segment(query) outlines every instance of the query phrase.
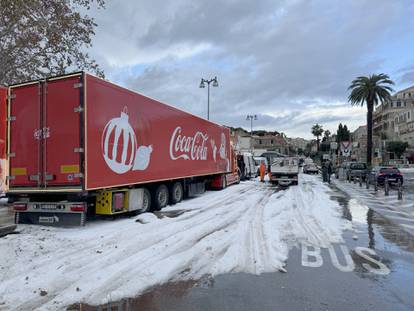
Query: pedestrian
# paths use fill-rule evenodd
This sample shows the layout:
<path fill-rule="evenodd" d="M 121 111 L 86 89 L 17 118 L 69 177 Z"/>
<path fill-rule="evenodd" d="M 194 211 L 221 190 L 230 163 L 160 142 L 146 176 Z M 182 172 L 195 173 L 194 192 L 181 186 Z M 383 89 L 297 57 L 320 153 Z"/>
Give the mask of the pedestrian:
<path fill-rule="evenodd" d="M 322 165 L 322 174 L 323 182 L 327 182 L 328 180 L 328 165 L 326 160 L 323 160 Z"/>
<path fill-rule="evenodd" d="M 331 161 L 329 159 L 327 162 L 327 182 L 330 183 L 331 176 L 333 172 L 333 165 Z"/>
<path fill-rule="evenodd" d="M 260 177 L 260 181 L 263 182 L 264 182 L 265 170 L 265 165 L 263 160 L 262 162 L 261 160 L 259 169 Z"/>

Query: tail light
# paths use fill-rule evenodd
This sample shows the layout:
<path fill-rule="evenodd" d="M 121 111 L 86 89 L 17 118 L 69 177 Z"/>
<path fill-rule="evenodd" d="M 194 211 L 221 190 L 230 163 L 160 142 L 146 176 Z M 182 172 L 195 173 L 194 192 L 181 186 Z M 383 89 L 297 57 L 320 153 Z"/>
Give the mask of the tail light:
<path fill-rule="evenodd" d="M 85 205 L 83 204 L 74 204 L 70 205 L 70 210 L 73 212 L 84 212 L 85 210 Z"/>
<path fill-rule="evenodd" d="M 27 210 L 27 204 L 21 203 L 15 203 L 13 206 L 15 211 L 23 211 Z"/>
<path fill-rule="evenodd" d="M 379 173 L 378 176 L 379 177 L 385 176 L 385 174 L 383 173 Z"/>

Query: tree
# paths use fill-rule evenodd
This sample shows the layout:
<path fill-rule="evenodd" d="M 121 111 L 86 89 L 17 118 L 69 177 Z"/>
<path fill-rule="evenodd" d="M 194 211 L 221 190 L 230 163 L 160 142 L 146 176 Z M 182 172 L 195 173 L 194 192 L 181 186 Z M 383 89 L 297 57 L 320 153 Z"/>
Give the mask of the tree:
<path fill-rule="evenodd" d="M 317 149 L 319 152 L 319 144 L 320 142 L 319 137 L 321 136 L 324 131 L 321 125 L 317 124 L 316 124 L 312 126 L 311 131 L 314 136 L 316 136 L 317 140 Z"/>
<path fill-rule="evenodd" d="M 389 141 L 387 145 L 387 151 L 390 152 L 394 153 L 397 157 L 399 160 L 403 154 L 408 146 L 409 146 L 407 142 L 397 141 Z"/>
<path fill-rule="evenodd" d="M 44 77 L 50 75 L 57 75 L 79 70 L 88 70 L 103 78 L 103 72 L 95 61 L 91 59 L 86 49 L 91 47 L 94 30 L 97 25 L 94 20 L 85 13 L 95 1 L 99 9 L 104 7 L 104 0 L 0 0 L 0 84 L 11 84 Z"/>
<path fill-rule="evenodd" d="M 323 134 L 324 135 L 323 140 L 324 141 L 329 141 L 330 135 L 331 137 L 331 132 L 329 130 L 325 130 Z"/>
<path fill-rule="evenodd" d="M 365 102 L 367 109 L 367 162 L 368 166 L 371 166 L 372 158 L 372 150 L 373 146 L 372 139 L 373 111 L 375 106 L 381 102 L 390 100 L 393 90 L 391 86 L 395 83 L 390 79 L 388 75 L 382 73 L 380 74 L 374 74 L 367 77 L 363 76 L 358 77 L 352 81 L 348 89 L 348 90 L 352 91 L 348 97 L 348 101 L 354 106 L 358 105 L 363 106 Z"/>
<path fill-rule="evenodd" d="M 336 141 L 338 144 L 343 141 L 348 141 L 350 137 L 350 132 L 345 124 L 344 127 L 341 122 L 338 127 L 336 137 Z"/>

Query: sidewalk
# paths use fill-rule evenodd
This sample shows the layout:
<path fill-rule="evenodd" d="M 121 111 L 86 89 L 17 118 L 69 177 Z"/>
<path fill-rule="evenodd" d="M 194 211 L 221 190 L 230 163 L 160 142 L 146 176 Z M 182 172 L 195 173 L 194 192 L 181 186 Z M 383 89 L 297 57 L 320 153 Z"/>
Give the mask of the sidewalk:
<path fill-rule="evenodd" d="M 1 237 L 10 233 L 14 231 L 16 227 L 14 223 L 14 213 L 10 206 L 6 205 L 0 205 L 0 237 Z"/>

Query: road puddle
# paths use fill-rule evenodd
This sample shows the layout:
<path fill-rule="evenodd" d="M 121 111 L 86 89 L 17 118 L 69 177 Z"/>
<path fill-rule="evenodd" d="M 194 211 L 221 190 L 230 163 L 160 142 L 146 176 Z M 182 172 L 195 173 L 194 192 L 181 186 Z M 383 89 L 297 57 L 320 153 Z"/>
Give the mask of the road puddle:
<path fill-rule="evenodd" d="M 206 277 L 198 281 L 192 280 L 168 283 L 161 285 L 146 292 L 139 296 L 132 298 L 126 298 L 118 301 L 96 306 L 80 303 L 72 305 L 67 308 L 68 311 L 130 311 L 134 310 L 141 311 L 150 311 L 161 310 L 159 306 L 163 305 L 174 304 L 174 301 L 177 301 L 188 295 L 193 287 L 208 288 L 214 286 L 214 278 Z"/>
<path fill-rule="evenodd" d="M 381 241 L 385 240 L 399 247 L 403 250 L 411 252 L 414 252 L 414 237 L 384 216 L 372 209 L 358 203 L 355 199 L 351 199 L 347 194 L 343 192 L 335 186 L 331 185 L 335 192 L 329 197 L 333 200 L 337 201 L 342 208 L 342 214 L 344 218 L 352 222 L 355 228 L 359 230 L 365 230 L 368 234 L 368 245 L 370 248 L 374 248 L 378 241 L 377 240 Z"/>

